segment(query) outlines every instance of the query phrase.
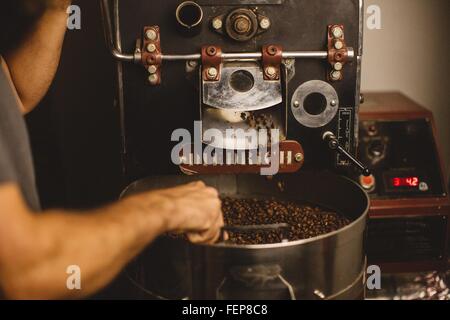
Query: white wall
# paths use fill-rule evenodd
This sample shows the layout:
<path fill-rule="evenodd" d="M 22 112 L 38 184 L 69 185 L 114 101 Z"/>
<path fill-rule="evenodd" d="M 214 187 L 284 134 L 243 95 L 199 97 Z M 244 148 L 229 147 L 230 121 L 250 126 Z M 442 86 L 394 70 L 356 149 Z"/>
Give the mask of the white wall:
<path fill-rule="evenodd" d="M 368 30 L 366 25 L 364 46 L 362 90 L 367 91 L 382 91 L 389 90 L 401 91 L 420 104 L 432 110 L 437 121 L 443 155 L 448 168 L 450 168 L 450 0 L 365 0 L 366 9 L 371 4 L 379 5 L 381 9 L 382 30 Z"/>

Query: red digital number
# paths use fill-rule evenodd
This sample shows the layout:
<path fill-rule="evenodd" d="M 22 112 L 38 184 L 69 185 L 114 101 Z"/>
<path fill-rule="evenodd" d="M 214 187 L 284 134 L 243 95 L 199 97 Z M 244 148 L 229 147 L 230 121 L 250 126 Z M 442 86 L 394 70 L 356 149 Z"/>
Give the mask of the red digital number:
<path fill-rule="evenodd" d="M 394 187 L 418 187 L 420 182 L 418 177 L 395 177 L 392 179 L 392 183 Z"/>
<path fill-rule="evenodd" d="M 400 178 L 394 178 L 393 180 L 393 184 L 395 187 L 399 187 L 401 185 L 401 181 Z"/>

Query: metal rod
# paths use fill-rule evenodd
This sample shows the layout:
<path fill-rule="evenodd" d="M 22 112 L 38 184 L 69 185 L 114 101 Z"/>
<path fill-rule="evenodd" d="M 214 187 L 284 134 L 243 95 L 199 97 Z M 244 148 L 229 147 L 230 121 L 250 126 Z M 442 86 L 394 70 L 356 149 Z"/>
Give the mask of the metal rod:
<path fill-rule="evenodd" d="M 327 59 L 329 54 L 325 51 L 295 51 L 293 52 L 283 52 L 282 56 L 284 60 L 285 59 Z M 248 53 L 222 53 L 222 60 L 232 60 L 253 59 L 258 60 L 262 59 L 262 53 L 258 52 L 252 52 Z M 201 54 L 187 54 L 185 55 L 162 55 L 162 61 L 182 61 L 201 60 Z"/>
<path fill-rule="evenodd" d="M 111 13 L 109 2 L 109 0 L 101 0 L 100 4 L 101 4 L 102 15 L 103 23 L 105 30 L 105 34 L 106 40 L 109 50 L 114 58 L 120 61 L 129 62 L 134 62 L 135 58 L 133 54 L 125 54 L 121 53 L 117 46 L 117 42 L 115 40 L 113 36 L 113 31 Z"/>

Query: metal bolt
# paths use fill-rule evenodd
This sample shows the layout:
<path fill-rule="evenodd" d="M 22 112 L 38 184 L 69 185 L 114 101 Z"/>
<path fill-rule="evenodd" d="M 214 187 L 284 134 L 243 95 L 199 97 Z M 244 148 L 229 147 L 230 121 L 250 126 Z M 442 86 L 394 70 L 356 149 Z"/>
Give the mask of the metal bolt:
<path fill-rule="evenodd" d="M 207 75 L 209 79 L 216 79 L 216 78 L 218 74 L 218 70 L 214 67 L 210 67 L 207 71 Z"/>
<path fill-rule="evenodd" d="M 302 153 L 299 153 L 295 154 L 295 161 L 298 162 L 302 162 L 304 158 L 303 154 Z"/>
<path fill-rule="evenodd" d="M 148 68 L 148 72 L 151 74 L 155 74 L 157 71 L 157 67 L 154 65 L 150 65 Z"/>
<path fill-rule="evenodd" d="M 194 68 L 196 68 L 198 66 L 198 62 L 194 60 L 190 60 L 188 63 L 189 67 Z"/>
<path fill-rule="evenodd" d="M 333 107 L 337 106 L 337 101 L 336 100 L 332 100 L 330 103 L 331 106 Z"/>
<path fill-rule="evenodd" d="M 218 30 L 222 28 L 223 24 L 222 20 L 220 18 L 216 18 L 212 21 L 212 25 L 215 30 Z"/>
<path fill-rule="evenodd" d="M 277 72 L 276 68 L 275 68 L 271 66 L 267 67 L 265 71 L 267 76 L 272 77 L 276 76 Z"/>
<path fill-rule="evenodd" d="M 335 49 L 339 50 L 343 48 L 343 46 L 344 46 L 342 41 L 336 41 L 334 44 Z"/>
<path fill-rule="evenodd" d="M 159 78 L 157 74 L 151 74 L 148 79 L 149 79 L 149 82 L 153 85 L 157 84 L 159 80 Z"/>
<path fill-rule="evenodd" d="M 207 48 L 206 51 L 207 55 L 212 56 L 216 55 L 217 53 L 217 49 L 215 48 L 217 47 L 211 46 Z"/>
<path fill-rule="evenodd" d="M 300 106 L 300 102 L 298 101 L 294 101 L 294 104 L 293 104 L 295 108 L 301 107 Z"/>
<path fill-rule="evenodd" d="M 336 71 L 336 70 L 330 73 L 332 74 L 330 75 L 332 80 L 335 81 L 336 81 L 340 80 L 342 75 L 340 71 Z"/>
<path fill-rule="evenodd" d="M 157 33 L 152 29 L 148 29 L 146 32 L 146 38 L 151 41 L 155 41 L 157 38 Z"/>
<path fill-rule="evenodd" d="M 243 15 L 240 15 L 234 22 L 234 29 L 237 33 L 242 34 L 248 33 L 251 30 L 252 24 L 250 20 L 247 16 Z"/>
<path fill-rule="evenodd" d="M 273 56 L 277 54 L 278 52 L 278 48 L 276 46 L 272 45 L 266 48 L 268 49 L 266 50 L 269 55 Z"/>
<path fill-rule="evenodd" d="M 341 27 L 337 26 L 332 29 L 332 33 L 333 37 L 337 38 L 341 38 L 343 35 L 343 31 Z"/>
<path fill-rule="evenodd" d="M 271 21 L 267 18 L 263 18 L 260 22 L 260 28 L 265 30 L 269 29 L 271 25 Z"/>
<path fill-rule="evenodd" d="M 365 99 L 364 94 L 360 94 L 360 102 L 362 105 L 365 101 Z"/>
<path fill-rule="evenodd" d="M 334 65 L 334 69 L 338 71 L 341 71 L 343 68 L 343 64 L 340 62 L 336 62 Z"/>
<path fill-rule="evenodd" d="M 156 50 L 157 49 L 155 44 L 151 43 L 149 45 L 148 43 L 147 50 L 149 53 L 154 53 Z"/>

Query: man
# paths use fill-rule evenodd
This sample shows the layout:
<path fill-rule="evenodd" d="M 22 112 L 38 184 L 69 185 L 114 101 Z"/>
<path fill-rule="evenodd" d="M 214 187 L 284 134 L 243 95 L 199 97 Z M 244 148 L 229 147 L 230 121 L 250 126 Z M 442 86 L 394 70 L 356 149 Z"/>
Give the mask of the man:
<path fill-rule="evenodd" d="M 37 213 L 40 209 L 35 184 L 28 138 L 22 115 L 32 110 L 44 96 L 56 72 L 66 27 L 67 16 L 66 11 L 71 1 L 67 0 L 3 0 L 0 15 L 0 28 L 1 32 L 0 39 L 2 57 L 0 71 L 0 297 L 13 298 L 82 298 L 94 293 L 109 283 L 131 259 L 160 234 L 167 232 L 185 232 L 191 241 L 197 243 L 211 243 L 218 240 L 223 222 L 220 202 L 217 191 L 199 182 L 171 189 L 140 194 L 104 208 L 82 213 L 57 210 Z M 66 286 L 67 275 L 66 270 L 69 265 L 77 265 L 81 269 L 82 290 L 68 290 Z M 22 21 L 30 21 L 31 28 L 16 25 L 19 16 Z M 18 42 L 12 35 L 18 34 L 18 30 L 23 31 L 23 40 Z"/>

